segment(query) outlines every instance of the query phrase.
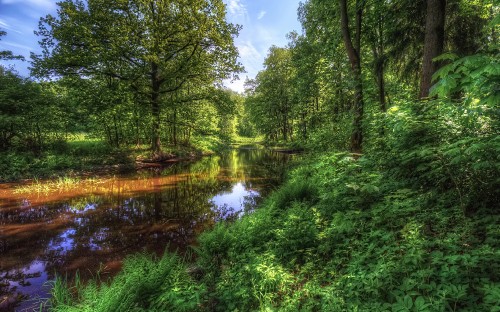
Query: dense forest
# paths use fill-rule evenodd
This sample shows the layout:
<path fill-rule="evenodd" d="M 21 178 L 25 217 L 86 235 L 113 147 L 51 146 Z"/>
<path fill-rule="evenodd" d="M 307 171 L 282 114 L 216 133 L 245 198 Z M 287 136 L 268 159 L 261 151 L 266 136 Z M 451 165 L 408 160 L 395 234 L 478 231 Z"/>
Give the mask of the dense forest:
<path fill-rule="evenodd" d="M 58 15 L 42 17 L 37 32 L 44 54 L 31 56 L 31 77 L 25 79 L 10 68 L 0 67 L 0 180 L 9 181 L 27 177 L 50 177 L 61 172 L 92 170 L 103 164 L 133 166 L 136 159 L 158 162 L 177 156 L 216 152 L 239 140 L 258 138 L 264 145 L 303 153 L 289 168 L 286 183 L 275 190 L 256 211 L 235 221 L 222 221 L 201 235 L 188 257 L 167 253 L 161 258 L 143 254 L 128 257 L 120 274 L 113 279 L 76 285 L 60 276 L 55 283 L 52 298 L 43 305 L 54 311 L 406 311 L 500 311 L 500 7 L 497 0 L 308 0 L 301 3 L 297 14 L 303 30 L 288 33 L 288 45 L 270 47 L 262 69 L 254 79 L 246 79 L 243 95 L 225 88 L 224 80 L 237 78 L 243 71 L 234 42 L 242 26 L 226 22 L 226 8 L 222 0 L 65 0 L 58 3 Z M 23 58 L 0 50 L 0 58 L 6 60 Z"/>

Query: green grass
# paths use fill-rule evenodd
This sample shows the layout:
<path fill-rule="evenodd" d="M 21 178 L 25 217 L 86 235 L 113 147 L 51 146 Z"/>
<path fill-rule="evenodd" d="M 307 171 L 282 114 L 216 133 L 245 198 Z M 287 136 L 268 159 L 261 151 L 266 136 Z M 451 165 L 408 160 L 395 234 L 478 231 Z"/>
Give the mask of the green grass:
<path fill-rule="evenodd" d="M 99 139 L 88 138 L 81 134 L 70 137 L 67 142 L 62 140 L 52 142 L 42 154 L 35 155 L 31 152 L 17 151 L 0 152 L 0 182 L 16 181 L 22 179 L 61 179 L 58 177 L 73 177 L 89 171 L 98 172 L 102 170 L 106 170 L 115 165 L 121 165 L 121 168 L 129 169 L 134 168 L 134 160 L 139 159 L 151 159 L 150 145 L 114 147 Z M 168 145 L 162 146 L 162 152 L 173 158 L 192 158 L 210 154 L 224 149 L 228 145 L 215 136 L 193 137 L 190 144 Z"/>
<path fill-rule="evenodd" d="M 61 176 L 52 180 L 44 181 L 36 178 L 32 180 L 30 184 L 25 184 L 18 186 L 14 189 L 14 193 L 21 194 L 31 194 L 35 193 L 44 194 L 57 191 L 66 191 L 81 187 L 84 185 L 89 185 L 94 184 L 100 180 L 93 177 L 88 178 L 84 178 L 71 176 Z"/>
<path fill-rule="evenodd" d="M 64 279 L 58 278 L 53 288 L 52 297 L 48 303 L 48 307 L 56 307 L 56 311 L 193 311 L 197 309 L 203 295 L 206 291 L 203 286 L 197 285 L 187 272 L 186 267 L 181 259 L 172 255 L 167 255 L 158 260 L 148 255 L 139 254 L 130 257 L 125 261 L 122 272 L 110 283 L 97 280 L 90 283 L 83 288 L 78 285 L 70 284 Z"/>
<path fill-rule="evenodd" d="M 132 161 L 128 149 L 116 149 L 99 140 L 91 139 L 82 139 L 78 138 L 78 140 L 73 139 L 67 142 L 63 141 L 55 142 L 40 154 L 36 155 L 29 152 L 17 151 L 12 151 L 0 153 L 0 181 L 15 181 L 21 179 L 32 179 L 55 178 L 62 176 L 71 176 L 85 171 L 98 170 L 112 165 L 119 164 L 131 165 Z"/>
<path fill-rule="evenodd" d="M 236 134 L 232 140 L 233 145 L 234 144 L 239 144 L 244 145 L 249 144 L 263 144 L 264 142 L 264 138 L 263 136 L 249 137 L 245 137 L 237 135 Z"/>

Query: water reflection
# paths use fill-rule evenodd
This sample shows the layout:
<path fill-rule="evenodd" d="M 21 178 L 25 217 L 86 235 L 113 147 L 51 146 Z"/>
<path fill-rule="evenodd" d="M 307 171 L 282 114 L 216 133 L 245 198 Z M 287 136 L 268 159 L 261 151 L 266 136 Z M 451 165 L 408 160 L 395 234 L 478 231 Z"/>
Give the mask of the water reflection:
<path fill-rule="evenodd" d="M 196 162 L 175 164 L 165 168 L 139 172 L 135 175 L 116 177 L 81 185 L 75 189 L 28 195 L 15 194 L 11 185 L 0 185 L 0 310 L 22 310 L 36 305 L 37 297 L 47 298 L 49 288 L 42 285 L 57 274 L 72 276 L 78 270 L 83 279 L 93 276 L 98 270 L 102 279 L 114 275 L 120 268 L 122 259 L 129 254 L 143 251 L 163 254 L 167 245 L 170 250 L 183 250 L 195 241 L 196 235 L 218 220 L 233 218 L 253 209 L 260 198 L 280 183 L 288 155 L 253 149 L 236 149 L 220 156 L 206 157 Z"/>

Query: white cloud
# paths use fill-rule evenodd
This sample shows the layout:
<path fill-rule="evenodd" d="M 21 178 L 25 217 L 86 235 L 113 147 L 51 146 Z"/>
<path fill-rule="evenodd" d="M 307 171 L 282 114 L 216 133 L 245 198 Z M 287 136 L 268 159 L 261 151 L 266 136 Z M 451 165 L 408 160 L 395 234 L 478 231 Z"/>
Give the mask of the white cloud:
<path fill-rule="evenodd" d="M 52 9 L 56 7 L 56 4 L 54 0 L 3 0 L 2 2 L 5 4 L 22 4 L 27 5 L 25 4 L 36 6 L 41 8 Z"/>
<path fill-rule="evenodd" d="M 14 35 L 14 33 L 20 34 L 24 36 L 32 36 L 33 34 L 34 27 L 36 27 L 36 22 L 30 23 L 24 19 L 15 18 L 3 16 L 6 18 L 0 18 L 0 28 L 7 31 L 8 35 Z"/>
<path fill-rule="evenodd" d="M 17 43 L 8 41 L 4 41 L 3 44 L 8 46 L 23 50 L 28 51 L 32 51 L 33 49 L 33 47 Z"/>
<path fill-rule="evenodd" d="M 0 19 L 0 28 L 9 32 L 15 32 L 20 34 L 23 32 L 21 32 L 15 28 L 10 25 L 6 20 Z"/>
<path fill-rule="evenodd" d="M 228 9 L 231 14 L 235 16 L 245 16 L 247 15 L 247 11 L 246 7 L 242 2 L 241 0 L 229 0 L 227 4 Z"/>
<path fill-rule="evenodd" d="M 264 60 L 265 54 L 266 53 L 265 49 L 259 49 L 255 47 L 253 41 L 248 40 L 246 41 L 240 41 L 236 43 L 237 46 L 240 53 L 240 57 L 243 64 L 247 73 L 251 77 L 255 77 L 258 71 L 262 69 L 262 64 Z"/>
<path fill-rule="evenodd" d="M 0 26 L 1 28 L 10 29 L 10 25 L 5 21 L 1 19 L 0 20 Z"/>
<path fill-rule="evenodd" d="M 244 93 L 244 84 L 245 80 L 240 77 L 240 79 L 235 81 L 226 80 L 224 81 L 224 85 L 228 88 L 239 93 Z"/>
<path fill-rule="evenodd" d="M 260 12 L 257 18 L 259 20 L 263 18 L 266 14 L 268 12 L 264 11 L 260 11 Z"/>
<path fill-rule="evenodd" d="M 42 16 L 44 16 L 49 13 L 55 13 L 57 8 L 57 0 L 0 0 L 1 5 L 10 5 L 18 11 L 17 16 L 22 15 L 29 18 L 33 20 L 37 20 Z"/>
<path fill-rule="evenodd" d="M 256 49 L 251 41 L 246 41 L 238 44 L 238 49 L 240 53 L 240 57 L 243 58 L 248 58 L 253 59 L 262 57 L 262 54 Z"/>
<path fill-rule="evenodd" d="M 246 75 L 252 78 L 261 70 L 264 56 L 254 45 L 251 40 L 245 40 L 237 39 L 235 43 L 238 49 L 240 56 L 240 60 L 245 67 Z M 239 74 L 239 80 L 232 81 L 228 80 L 224 81 L 224 85 L 229 88 L 237 92 L 242 93 L 244 92 L 244 85 L 245 79 L 243 78 L 243 74 Z"/>
<path fill-rule="evenodd" d="M 256 36 L 257 42 L 265 44 L 268 48 L 273 44 L 279 45 L 279 44 L 285 37 L 284 35 L 282 39 L 281 36 L 280 36 L 275 28 L 267 27 L 263 25 L 255 25 L 253 30 Z"/>

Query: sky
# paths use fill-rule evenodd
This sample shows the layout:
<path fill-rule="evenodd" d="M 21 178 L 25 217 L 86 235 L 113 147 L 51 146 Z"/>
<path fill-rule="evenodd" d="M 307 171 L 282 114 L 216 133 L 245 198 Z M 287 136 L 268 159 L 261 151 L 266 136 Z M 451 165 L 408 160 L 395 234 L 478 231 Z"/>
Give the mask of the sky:
<path fill-rule="evenodd" d="M 297 19 L 297 11 L 300 0 L 223 0 L 227 7 L 227 20 L 232 23 L 242 25 L 243 29 L 235 40 L 235 44 L 238 48 L 240 55 L 239 61 L 244 65 L 246 73 L 239 74 L 240 80 L 231 83 L 226 81 L 226 86 L 238 92 L 243 92 L 245 77 L 254 78 L 258 72 L 263 69 L 263 62 L 271 45 L 283 46 L 287 44 L 286 34 L 294 30 L 300 31 L 301 27 Z M 27 61 L 23 62 L 17 61 L 0 61 L 2 65 L 12 65 L 23 76 L 29 76 L 29 61 L 30 52 L 41 53 L 38 43 L 39 38 L 33 32 L 38 29 L 38 22 L 40 17 L 50 14 L 55 15 L 57 9 L 56 0 L 0 0 L 0 29 L 6 31 L 7 35 L 1 38 L 0 45 L 0 50 L 11 50 L 16 55 L 24 55 Z"/>

